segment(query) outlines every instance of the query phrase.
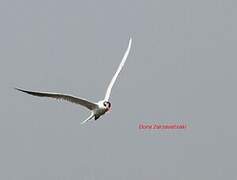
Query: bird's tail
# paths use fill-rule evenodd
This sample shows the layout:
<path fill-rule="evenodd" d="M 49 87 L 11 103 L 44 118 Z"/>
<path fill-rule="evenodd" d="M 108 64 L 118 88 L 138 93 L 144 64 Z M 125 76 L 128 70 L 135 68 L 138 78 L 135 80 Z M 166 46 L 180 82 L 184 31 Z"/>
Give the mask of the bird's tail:
<path fill-rule="evenodd" d="M 92 114 L 85 120 L 80 123 L 83 124 L 85 123 L 94 117 L 94 113 L 90 113 Z"/>

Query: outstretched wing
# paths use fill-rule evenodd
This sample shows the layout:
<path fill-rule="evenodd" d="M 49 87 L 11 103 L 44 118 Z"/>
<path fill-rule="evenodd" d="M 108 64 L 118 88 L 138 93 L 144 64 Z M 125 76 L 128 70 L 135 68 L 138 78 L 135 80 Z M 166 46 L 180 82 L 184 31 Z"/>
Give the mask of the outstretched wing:
<path fill-rule="evenodd" d="M 130 38 L 127 50 L 126 51 L 120 64 L 110 83 L 107 89 L 106 93 L 105 98 L 104 100 L 108 101 L 111 93 L 112 88 L 115 82 L 117 77 L 121 70 L 124 65 L 129 53 L 131 47 L 132 39 Z"/>
<path fill-rule="evenodd" d="M 74 97 L 70 95 L 56 93 L 42 92 L 29 91 L 17 88 L 14 88 L 17 90 L 34 96 L 45 97 L 55 98 L 56 99 L 68 101 L 76 104 L 79 104 L 89 109 L 90 110 L 91 110 L 95 109 L 98 105 L 96 103 L 90 102 L 84 99 L 76 97 Z"/>

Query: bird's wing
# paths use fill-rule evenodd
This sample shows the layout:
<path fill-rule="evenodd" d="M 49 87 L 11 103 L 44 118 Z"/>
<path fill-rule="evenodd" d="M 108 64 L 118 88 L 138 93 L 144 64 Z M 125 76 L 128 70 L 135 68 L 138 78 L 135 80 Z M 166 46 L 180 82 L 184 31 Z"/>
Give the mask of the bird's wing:
<path fill-rule="evenodd" d="M 89 110 L 93 110 L 94 109 L 98 106 L 97 104 L 93 102 L 88 102 L 90 101 L 81 98 L 70 96 L 72 95 L 61 94 L 57 93 L 41 92 L 29 91 L 17 88 L 14 88 L 17 90 L 34 96 L 45 97 L 55 98 L 56 99 L 68 101 L 76 104 L 79 104 L 89 109 Z"/>
<path fill-rule="evenodd" d="M 104 100 L 108 101 L 110 96 L 113 85 L 115 82 L 117 77 L 121 70 L 124 65 L 129 53 L 131 47 L 132 39 L 130 38 L 127 50 L 126 51 L 120 64 L 110 83 L 108 87 L 105 95 L 105 99 Z"/>

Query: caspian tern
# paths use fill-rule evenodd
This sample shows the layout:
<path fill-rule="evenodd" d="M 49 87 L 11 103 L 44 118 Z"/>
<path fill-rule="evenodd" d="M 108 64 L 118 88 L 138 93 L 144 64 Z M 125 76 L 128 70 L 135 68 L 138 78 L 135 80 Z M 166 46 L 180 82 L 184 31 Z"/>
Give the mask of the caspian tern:
<path fill-rule="evenodd" d="M 88 121 L 94 118 L 94 120 L 96 120 L 102 115 L 103 115 L 111 109 L 111 102 L 110 104 L 109 99 L 111 92 L 112 88 L 121 70 L 124 65 L 130 51 L 132 41 L 131 37 L 129 40 L 129 44 L 120 64 L 109 85 L 106 92 L 105 97 L 104 99 L 97 102 L 97 103 L 89 101 L 85 99 L 79 97 L 75 97 L 70 95 L 58 93 L 42 92 L 31 91 L 25 90 L 18 88 L 14 88 L 17 90 L 34 96 L 45 97 L 53 98 L 63 100 L 68 101 L 72 103 L 78 104 L 83 106 L 90 110 L 91 112 L 90 116 L 85 120 L 80 123 L 83 124 Z"/>

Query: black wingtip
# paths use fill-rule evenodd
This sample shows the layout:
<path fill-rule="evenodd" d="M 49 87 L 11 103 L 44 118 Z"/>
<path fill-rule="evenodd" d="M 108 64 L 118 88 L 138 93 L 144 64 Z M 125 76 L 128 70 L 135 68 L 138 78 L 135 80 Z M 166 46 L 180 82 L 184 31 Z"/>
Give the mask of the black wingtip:
<path fill-rule="evenodd" d="M 18 88 L 14 87 L 15 90 L 23 92 L 27 92 L 25 90 Z"/>
<path fill-rule="evenodd" d="M 14 87 L 15 90 L 21 91 L 21 89 Z"/>

